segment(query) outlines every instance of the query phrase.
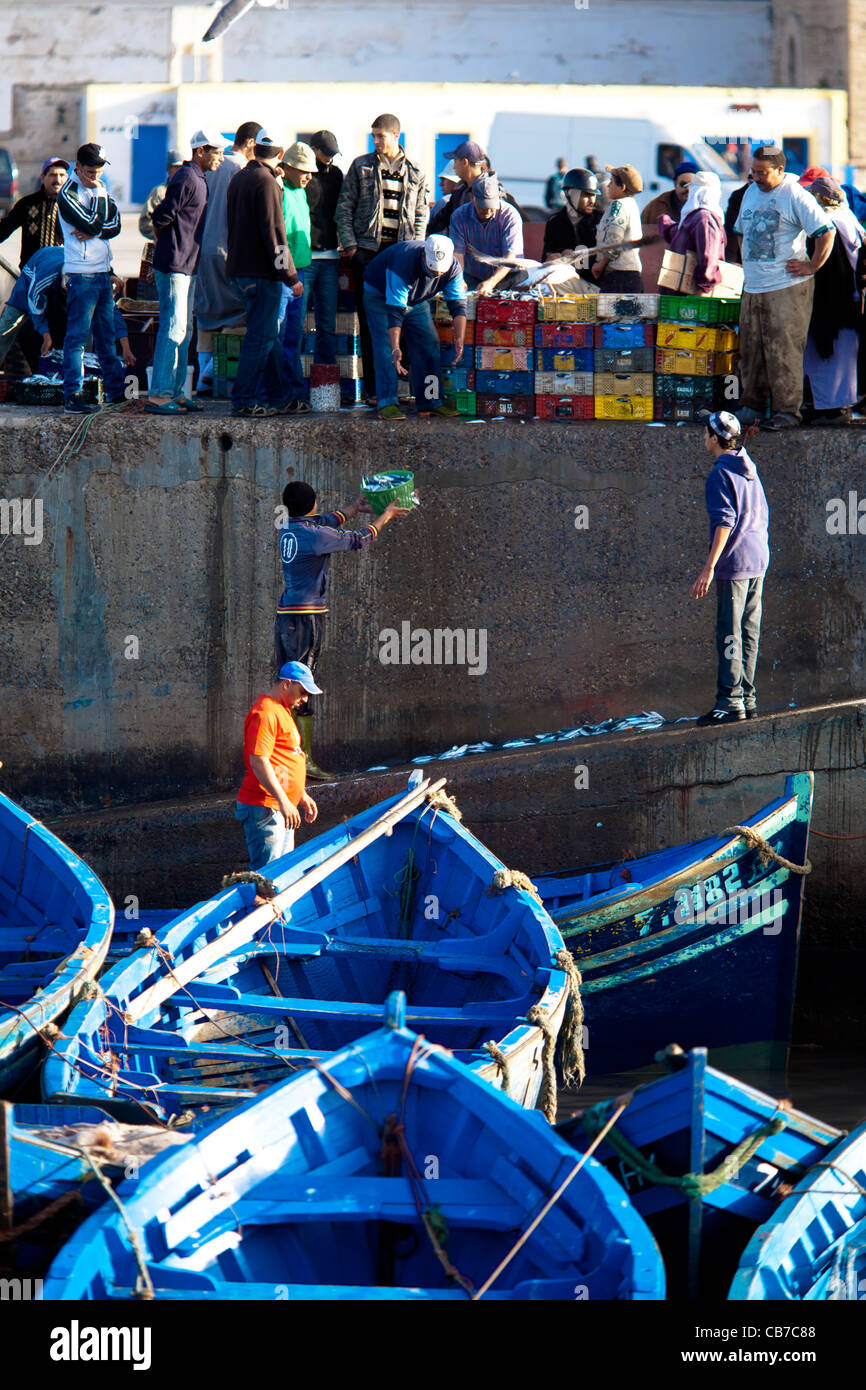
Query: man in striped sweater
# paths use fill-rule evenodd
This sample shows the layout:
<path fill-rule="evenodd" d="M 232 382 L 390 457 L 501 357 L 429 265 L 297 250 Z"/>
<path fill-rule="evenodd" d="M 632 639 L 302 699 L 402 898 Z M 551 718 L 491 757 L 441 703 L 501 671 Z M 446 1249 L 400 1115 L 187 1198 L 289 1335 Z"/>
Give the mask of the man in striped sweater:
<path fill-rule="evenodd" d="M 86 143 L 77 150 L 75 169 L 58 194 L 58 213 L 64 236 L 64 274 L 67 278 L 67 327 L 64 345 L 64 405 L 67 413 L 87 414 L 99 409 L 82 399 L 84 348 L 92 327 L 95 348 L 103 377 L 108 404 L 124 401 L 124 371 L 115 351 L 114 307 L 111 279 L 111 252 L 109 241 L 119 234 L 121 226 L 118 208 L 101 181 L 101 172 L 107 162 L 103 148 L 95 143 Z"/>

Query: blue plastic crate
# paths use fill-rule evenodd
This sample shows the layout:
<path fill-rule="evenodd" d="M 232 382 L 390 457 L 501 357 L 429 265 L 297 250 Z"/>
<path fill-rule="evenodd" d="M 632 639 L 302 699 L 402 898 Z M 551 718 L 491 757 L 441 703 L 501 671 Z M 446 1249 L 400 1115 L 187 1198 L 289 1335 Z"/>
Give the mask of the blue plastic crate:
<path fill-rule="evenodd" d="M 625 349 L 655 345 L 655 324 L 632 320 L 621 320 L 595 324 L 595 346 L 610 349 Z"/>
<path fill-rule="evenodd" d="M 530 371 L 522 372 L 488 371 L 478 369 L 476 373 L 476 391 L 481 394 L 497 396 L 534 396 L 534 373 Z"/>
<path fill-rule="evenodd" d="M 471 366 L 445 367 L 441 373 L 442 386 L 444 392 L 472 391 L 476 389 L 475 383 L 476 375 L 475 368 Z"/>
<path fill-rule="evenodd" d="M 536 349 L 536 371 L 563 371 L 594 372 L 594 352 L 592 348 L 554 347 L 542 347 Z"/>

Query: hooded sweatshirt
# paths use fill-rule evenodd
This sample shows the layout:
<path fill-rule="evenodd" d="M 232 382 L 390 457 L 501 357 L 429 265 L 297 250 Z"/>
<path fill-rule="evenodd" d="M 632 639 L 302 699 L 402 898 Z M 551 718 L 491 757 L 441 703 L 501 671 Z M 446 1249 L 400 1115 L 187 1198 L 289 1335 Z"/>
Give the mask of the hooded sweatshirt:
<path fill-rule="evenodd" d="M 768 530 L 769 510 L 765 494 L 754 463 L 743 446 L 720 455 L 706 482 L 705 495 L 710 524 L 710 538 L 718 526 L 731 527 L 731 533 L 716 566 L 716 578 L 727 580 L 763 577 L 769 562 Z"/>

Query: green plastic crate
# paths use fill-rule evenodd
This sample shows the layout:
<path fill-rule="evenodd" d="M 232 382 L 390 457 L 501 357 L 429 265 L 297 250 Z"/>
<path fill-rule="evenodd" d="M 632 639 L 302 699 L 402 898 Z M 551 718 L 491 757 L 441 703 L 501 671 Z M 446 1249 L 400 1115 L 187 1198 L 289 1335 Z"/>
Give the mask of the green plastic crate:
<path fill-rule="evenodd" d="M 244 334 L 226 333 L 214 333 L 212 350 L 214 355 L 236 360 L 240 357 Z"/>
<path fill-rule="evenodd" d="M 444 403 L 455 409 L 461 414 L 471 416 L 476 415 L 476 391 L 460 390 L 444 394 Z"/>
<path fill-rule="evenodd" d="M 692 323 L 735 323 L 739 321 L 740 307 L 740 299 L 725 299 L 697 296 L 666 295 L 662 294 L 659 301 L 659 319 L 677 322 Z"/>
<path fill-rule="evenodd" d="M 239 359 L 228 358 L 223 356 L 218 357 L 214 356 L 213 363 L 213 367 L 214 373 L 234 381 L 237 374 L 239 363 Z"/>
<path fill-rule="evenodd" d="M 381 515 L 392 501 L 396 501 L 403 507 L 413 506 L 414 474 L 406 470 L 396 470 L 362 477 L 361 490 L 376 515 Z"/>

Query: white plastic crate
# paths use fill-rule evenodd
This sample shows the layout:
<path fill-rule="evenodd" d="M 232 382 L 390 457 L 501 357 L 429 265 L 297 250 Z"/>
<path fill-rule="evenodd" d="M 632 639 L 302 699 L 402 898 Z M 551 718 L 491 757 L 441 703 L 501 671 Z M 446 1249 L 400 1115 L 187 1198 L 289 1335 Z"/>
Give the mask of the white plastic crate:
<path fill-rule="evenodd" d="M 600 293 L 597 298 L 597 314 L 599 319 L 632 319 L 657 320 L 659 311 L 659 295 L 642 293 L 624 294 L 616 294 Z"/>
<path fill-rule="evenodd" d="M 535 372 L 535 394 L 540 395 L 565 396 L 590 396 L 594 395 L 593 374 L 582 372 Z"/>

